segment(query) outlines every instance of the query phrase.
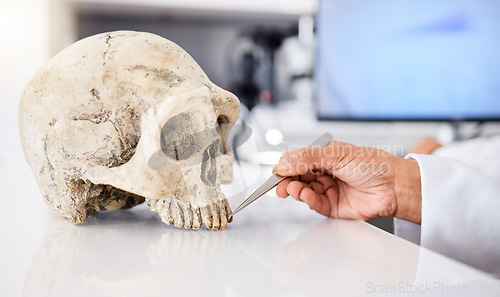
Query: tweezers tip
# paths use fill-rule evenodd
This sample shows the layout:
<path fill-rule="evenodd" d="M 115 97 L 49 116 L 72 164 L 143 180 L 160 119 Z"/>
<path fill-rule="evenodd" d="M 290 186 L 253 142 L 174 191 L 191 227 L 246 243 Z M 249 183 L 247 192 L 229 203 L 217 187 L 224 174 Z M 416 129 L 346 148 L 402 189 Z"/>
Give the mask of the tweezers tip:
<path fill-rule="evenodd" d="M 242 208 L 240 205 L 239 207 L 238 207 L 233 211 L 232 212 L 231 216 L 232 216 L 240 211 Z"/>

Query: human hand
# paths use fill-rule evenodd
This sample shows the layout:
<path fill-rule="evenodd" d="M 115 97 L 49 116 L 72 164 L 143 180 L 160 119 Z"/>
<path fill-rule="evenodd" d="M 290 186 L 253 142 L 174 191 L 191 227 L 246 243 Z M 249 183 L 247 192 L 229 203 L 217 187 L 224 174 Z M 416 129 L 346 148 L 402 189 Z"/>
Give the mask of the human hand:
<path fill-rule="evenodd" d="M 290 196 L 309 205 L 314 210 L 323 215 L 335 218 L 368 220 L 379 217 L 393 216 L 419 224 L 421 220 L 421 197 L 420 172 L 417 162 L 413 160 L 402 159 L 384 151 L 373 148 L 357 146 L 332 140 L 325 148 L 305 149 L 300 149 L 285 153 L 273 170 L 280 175 L 289 177 L 279 184 L 276 191 L 278 196 L 284 198 Z"/>

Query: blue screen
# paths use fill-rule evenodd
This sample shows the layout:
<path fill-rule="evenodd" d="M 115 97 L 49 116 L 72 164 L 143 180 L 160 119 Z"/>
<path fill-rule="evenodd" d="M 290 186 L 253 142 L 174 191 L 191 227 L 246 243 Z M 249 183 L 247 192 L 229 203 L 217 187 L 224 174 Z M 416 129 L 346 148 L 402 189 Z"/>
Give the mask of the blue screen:
<path fill-rule="evenodd" d="M 318 45 L 315 70 L 317 115 L 321 119 L 403 119 L 415 120 L 478 119 L 500 119 L 500 0 L 413 0 L 409 1 L 395 0 L 321 0 L 318 7 L 316 33 Z"/>

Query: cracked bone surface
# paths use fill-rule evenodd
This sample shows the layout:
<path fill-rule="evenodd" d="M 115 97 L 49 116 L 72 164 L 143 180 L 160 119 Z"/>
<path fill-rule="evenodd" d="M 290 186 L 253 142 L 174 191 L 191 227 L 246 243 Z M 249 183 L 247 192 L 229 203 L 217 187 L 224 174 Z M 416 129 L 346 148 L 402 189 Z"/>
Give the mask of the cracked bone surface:
<path fill-rule="evenodd" d="M 213 84 L 192 57 L 176 44 L 164 38 L 150 33 L 127 31 L 115 31 L 96 35 L 80 40 L 59 53 L 37 72 L 25 88 L 20 104 L 19 117 L 21 140 L 25 156 L 34 174 L 46 203 L 56 211 L 75 223 L 82 224 L 88 215 L 93 215 L 102 210 L 114 210 L 131 207 L 146 201 L 153 211 L 157 212 L 164 223 L 186 228 L 199 229 L 203 223 L 209 229 L 224 230 L 231 217 L 231 211 L 226 198 L 220 189 L 220 184 L 232 181 L 232 157 L 227 140 L 231 129 L 238 117 L 240 108 L 238 98 Z"/>

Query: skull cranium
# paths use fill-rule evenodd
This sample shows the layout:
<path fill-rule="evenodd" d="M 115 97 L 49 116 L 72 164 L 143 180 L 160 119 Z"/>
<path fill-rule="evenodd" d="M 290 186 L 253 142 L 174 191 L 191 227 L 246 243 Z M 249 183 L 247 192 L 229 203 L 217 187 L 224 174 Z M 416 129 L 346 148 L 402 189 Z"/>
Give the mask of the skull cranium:
<path fill-rule="evenodd" d="M 198 229 L 203 224 L 212 229 L 225 229 L 231 213 L 227 200 L 220 189 L 220 183 L 230 182 L 232 178 L 232 156 L 227 143 L 229 133 L 239 114 L 239 102 L 235 96 L 212 83 L 194 60 L 181 48 L 172 42 L 154 34 L 129 31 L 117 31 L 92 36 L 75 43 L 56 56 L 37 72 L 25 89 L 21 100 L 19 117 L 21 137 L 25 155 L 35 175 L 44 198 L 51 207 L 75 223 L 83 223 L 87 215 L 95 214 L 103 209 L 112 210 L 134 206 L 146 200 L 152 210 L 158 212 L 163 222 L 180 227 Z"/>

